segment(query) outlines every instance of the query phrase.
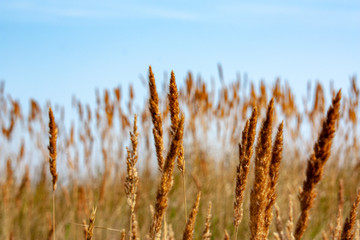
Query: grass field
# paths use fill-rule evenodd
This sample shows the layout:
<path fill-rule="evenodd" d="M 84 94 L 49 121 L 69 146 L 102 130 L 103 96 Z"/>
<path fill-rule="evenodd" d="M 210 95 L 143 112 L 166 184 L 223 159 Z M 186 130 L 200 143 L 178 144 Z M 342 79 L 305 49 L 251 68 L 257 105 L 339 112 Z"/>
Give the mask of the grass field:
<path fill-rule="evenodd" d="M 360 227 L 357 216 L 357 206 L 360 201 L 358 190 L 360 180 L 359 105 L 360 91 L 355 77 L 349 81 L 349 89 L 324 91 L 324 86 L 319 83 L 309 85 L 307 94 L 301 101 L 295 99 L 294 90 L 279 80 L 272 85 L 257 84 L 239 79 L 228 84 L 221 81 L 220 87 L 215 87 L 211 82 L 188 75 L 184 82 L 172 73 L 168 82 L 157 81 L 150 68 L 146 85 L 149 90 L 144 104 L 137 105 L 136 90 L 131 86 L 125 95 L 119 87 L 96 92 L 96 104 L 83 103 L 73 98 L 72 121 L 65 120 L 65 115 L 72 111 L 51 103 L 41 104 L 34 99 L 29 102 L 29 112 L 24 112 L 22 106 L 7 93 L 3 83 L 0 90 L 0 122 L 2 129 L 0 140 L 0 209 L 0 239 L 213 239 L 360 239 Z"/>

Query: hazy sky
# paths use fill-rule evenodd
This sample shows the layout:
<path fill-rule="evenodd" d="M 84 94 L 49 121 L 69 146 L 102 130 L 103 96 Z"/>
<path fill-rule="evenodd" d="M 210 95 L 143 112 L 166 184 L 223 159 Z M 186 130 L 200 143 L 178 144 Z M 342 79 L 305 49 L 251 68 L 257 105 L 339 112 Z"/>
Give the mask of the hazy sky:
<path fill-rule="evenodd" d="M 151 1 L 69 0 L 35 1 L 0 0 L 0 79 L 5 80 L 5 90 L 22 101 L 31 97 L 44 101 L 48 99 L 66 104 L 70 103 L 73 93 L 83 100 L 93 102 L 95 87 L 109 88 L 134 82 L 137 87 L 136 93 L 144 93 L 146 89 L 140 84 L 139 75 L 146 76 L 148 65 L 152 65 L 157 79 L 163 80 L 164 72 L 174 70 L 179 82 L 183 80 L 188 69 L 207 78 L 218 78 L 217 63 L 222 64 L 226 81 L 230 81 L 234 79 L 237 72 L 248 73 L 249 78 L 257 82 L 262 79 L 272 83 L 277 76 L 290 82 L 291 86 L 295 87 L 298 100 L 305 92 L 307 80 L 321 80 L 327 84 L 333 78 L 336 87 L 349 87 L 349 76 L 360 74 L 360 1 L 333 0 L 277 1 L 186 1 Z"/>

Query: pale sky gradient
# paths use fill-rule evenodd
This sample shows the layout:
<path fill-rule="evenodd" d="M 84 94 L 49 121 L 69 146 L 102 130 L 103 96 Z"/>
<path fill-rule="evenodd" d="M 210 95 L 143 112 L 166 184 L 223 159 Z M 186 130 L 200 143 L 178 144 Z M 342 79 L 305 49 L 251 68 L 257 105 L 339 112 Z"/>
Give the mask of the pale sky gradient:
<path fill-rule="evenodd" d="M 276 77 L 289 81 L 296 90 L 297 101 L 305 94 L 307 80 L 320 80 L 327 85 L 330 80 L 334 80 L 336 88 L 343 87 L 346 92 L 349 85 L 349 76 L 360 74 L 360 1 L 331 0 L 279 1 L 187 1 L 172 1 L 58 0 L 8 1 L 0 0 L 0 80 L 4 80 L 6 92 L 25 103 L 31 97 L 43 102 L 48 99 L 69 106 L 73 94 L 86 102 L 94 103 L 95 99 L 94 91 L 96 87 L 109 88 L 134 82 L 137 88 L 135 92 L 144 94 L 146 90 L 140 83 L 139 75 L 147 76 L 147 66 L 152 65 L 157 79 L 163 80 L 164 72 L 174 70 L 179 82 L 184 79 L 188 70 L 201 75 L 206 79 L 218 78 L 217 63 L 222 64 L 226 81 L 235 80 L 236 72 L 247 73 L 249 78 L 257 82 L 261 79 L 272 83 Z"/>

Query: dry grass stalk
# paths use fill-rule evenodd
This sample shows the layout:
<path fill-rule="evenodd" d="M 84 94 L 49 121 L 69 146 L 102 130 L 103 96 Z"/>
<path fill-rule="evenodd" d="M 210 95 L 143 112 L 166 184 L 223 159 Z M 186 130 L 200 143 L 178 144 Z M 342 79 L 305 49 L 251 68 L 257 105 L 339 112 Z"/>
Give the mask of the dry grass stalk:
<path fill-rule="evenodd" d="M 168 97 L 170 113 L 171 125 L 170 133 L 172 136 L 176 133 L 177 125 L 179 121 L 179 116 L 180 112 L 178 98 L 178 92 L 176 83 L 175 79 L 175 75 L 173 71 L 172 70 L 171 74 Z"/>
<path fill-rule="evenodd" d="M 250 161 L 252 156 L 254 139 L 255 139 L 257 119 L 257 110 L 258 109 L 254 108 L 252 115 L 245 125 L 244 129 L 242 133 L 242 140 L 239 146 L 239 165 L 237 166 L 236 185 L 235 190 L 234 213 L 235 238 L 237 238 L 238 227 L 242 219 L 243 213 L 243 202 L 245 189 L 250 165 Z"/>
<path fill-rule="evenodd" d="M 104 201 L 106 193 L 105 194 L 106 189 L 108 174 L 108 168 L 106 163 L 105 166 L 105 167 L 100 186 L 99 199 L 99 205 L 102 205 Z"/>
<path fill-rule="evenodd" d="M 83 230 L 84 238 L 87 239 L 88 227 L 87 223 L 86 225 L 86 220 L 83 220 Z"/>
<path fill-rule="evenodd" d="M 124 228 L 121 232 L 121 235 L 120 240 L 125 240 L 126 233 Z"/>
<path fill-rule="evenodd" d="M 242 207 L 245 189 L 247 180 L 247 176 L 249 171 L 250 161 L 245 161 L 245 148 L 247 144 L 247 138 L 249 127 L 249 120 L 247 120 L 244 128 L 242 134 L 242 141 L 239 145 L 239 163 L 237 167 L 236 176 L 235 198 L 234 205 L 234 217 L 235 235 L 235 239 L 237 238 L 236 235 L 237 235 L 238 227 L 241 221 L 243 214 L 243 209 Z"/>
<path fill-rule="evenodd" d="M 184 176 L 185 172 L 185 165 L 184 154 L 184 150 L 183 141 L 182 141 L 180 146 L 179 147 L 179 151 L 177 159 L 177 164 L 178 162 L 177 166 L 183 176 Z"/>
<path fill-rule="evenodd" d="M 99 205 L 102 205 L 105 199 L 107 182 L 109 173 L 108 152 L 104 146 L 102 148 L 102 153 L 104 166 L 104 170 L 101 183 L 100 186 L 99 201 Z"/>
<path fill-rule="evenodd" d="M 200 201 L 201 196 L 201 192 L 200 192 L 197 194 L 196 201 L 193 206 L 192 210 L 190 213 L 183 235 L 183 240 L 189 240 L 193 239 L 194 225 L 195 225 L 196 217 L 198 212 Z"/>
<path fill-rule="evenodd" d="M 154 216 L 155 211 L 154 206 L 150 204 L 149 206 L 151 218 L 155 217 Z"/>
<path fill-rule="evenodd" d="M 11 114 L 10 125 L 8 128 L 2 127 L 2 132 L 5 137 L 9 140 L 11 139 L 11 135 L 13 131 L 15 124 L 15 117 L 12 115 Z"/>
<path fill-rule="evenodd" d="M 52 205 L 53 211 L 53 228 L 52 226 L 53 232 L 53 239 L 55 240 L 56 239 L 55 222 L 55 191 L 57 186 L 57 182 L 58 176 L 56 170 L 56 160 L 57 156 L 56 145 L 58 130 L 55 121 L 52 109 L 51 110 L 51 106 L 49 109 L 49 147 L 48 145 L 49 154 L 50 172 L 52 176 L 52 184 L 53 188 L 52 197 L 53 207 Z"/>
<path fill-rule="evenodd" d="M 274 239 L 277 240 L 281 240 L 280 236 L 276 231 L 274 234 L 273 232 Z"/>
<path fill-rule="evenodd" d="M 266 207 L 265 214 L 265 231 L 268 232 L 271 222 L 273 214 L 272 211 L 273 206 L 275 202 L 275 200 L 277 196 L 276 191 L 276 187 L 279 176 L 280 163 L 282 158 L 283 142 L 283 123 L 281 123 L 278 128 L 272 151 L 270 166 L 269 172 L 268 193 L 267 195 L 268 203 Z"/>
<path fill-rule="evenodd" d="M 335 97 L 332 102 L 332 106 L 328 110 L 326 120 L 324 120 L 320 134 L 318 140 L 314 146 L 314 149 L 307 163 L 306 175 L 306 179 L 303 183 L 302 191 L 300 193 L 299 197 L 301 212 L 301 214 L 296 224 L 295 235 L 296 240 L 300 240 L 304 233 L 308 224 L 309 212 L 313 204 L 314 200 L 316 196 L 315 187 L 320 180 L 322 176 L 324 166 L 330 155 L 331 147 L 335 132 L 335 127 L 340 115 L 339 113 L 340 109 L 341 89 Z"/>
<path fill-rule="evenodd" d="M 172 187 L 173 177 L 173 170 L 175 162 L 176 157 L 178 153 L 179 146 L 183 137 L 184 117 L 185 116 L 181 115 L 177 130 L 171 143 L 169 151 L 166 158 L 160 184 L 158 188 L 155 207 L 155 211 L 151 225 L 149 235 L 150 239 L 156 239 L 160 238 L 160 231 L 162 226 L 162 222 L 168 202 L 168 193 Z"/>
<path fill-rule="evenodd" d="M 6 187 L 8 188 L 12 188 L 14 181 L 14 171 L 12 167 L 11 160 L 10 158 L 7 159 L 6 168 Z"/>
<path fill-rule="evenodd" d="M 89 214 L 88 209 L 88 205 L 86 199 L 86 195 L 85 190 L 83 186 L 79 186 L 77 190 L 77 213 L 78 217 L 82 217 L 80 216 L 85 213 L 87 215 Z"/>
<path fill-rule="evenodd" d="M 63 195 L 65 199 L 66 206 L 68 207 L 72 206 L 72 201 L 69 194 L 68 189 L 66 187 L 62 186 L 61 188 Z"/>
<path fill-rule="evenodd" d="M 54 230 L 52 226 L 49 228 L 49 230 L 47 236 L 46 240 L 47 239 L 48 240 L 52 240 L 53 238 L 53 234 Z"/>
<path fill-rule="evenodd" d="M 334 226 L 331 222 L 329 225 L 329 232 L 334 232 L 335 227 Z"/>
<path fill-rule="evenodd" d="M 230 237 L 227 231 L 228 230 L 224 230 L 224 235 L 225 233 L 224 238 L 224 240 L 230 240 Z"/>
<path fill-rule="evenodd" d="M 202 184 L 199 179 L 194 172 L 191 172 L 191 176 L 195 185 L 197 190 L 200 191 L 202 187 Z"/>
<path fill-rule="evenodd" d="M 172 136 L 173 137 L 176 132 L 176 129 L 179 121 L 180 107 L 179 109 L 178 92 L 174 73 L 172 70 L 170 80 L 168 97 L 169 103 L 170 115 L 171 123 L 170 136 Z M 177 166 L 181 173 L 182 177 L 184 209 L 185 215 L 185 223 L 187 220 L 187 212 L 186 199 L 185 178 L 185 171 L 184 152 L 183 141 L 181 141 L 178 152 L 177 161 Z"/>
<path fill-rule="evenodd" d="M 359 219 L 356 223 L 356 227 L 355 231 L 354 240 L 359 240 L 360 238 L 360 224 Z"/>
<path fill-rule="evenodd" d="M 186 195 L 185 178 L 185 169 L 184 152 L 183 139 L 182 139 L 179 147 L 177 161 L 178 165 L 178 169 L 180 170 L 182 176 L 182 180 L 183 196 L 185 222 L 187 221 L 187 202 Z"/>
<path fill-rule="evenodd" d="M 86 240 L 91 240 L 93 236 L 93 232 L 95 221 L 96 207 L 94 207 L 90 216 L 89 221 L 88 227 L 87 229 L 87 233 Z"/>
<path fill-rule="evenodd" d="M 338 209 L 336 219 L 336 226 L 334 229 L 331 234 L 331 238 L 334 240 L 340 240 L 341 238 L 342 227 L 343 217 L 344 199 L 344 191 L 343 180 L 341 179 L 339 183 L 338 200 Z"/>
<path fill-rule="evenodd" d="M 30 186 L 29 168 L 27 164 L 25 172 L 22 178 L 22 179 L 18 192 L 16 196 L 16 202 L 17 206 L 19 206 L 21 201 L 21 199 L 24 194 L 26 195 L 26 191 Z"/>
<path fill-rule="evenodd" d="M 170 135 L 172 136 L 175 134 L 176 130 L 179 120 L 180 109 L 179 107 L 178 92 L 176 83 L 175 79 L 175 75 L 173 71 L 171 73 L 168 98 L 169 100 L 169 106 L 170 112 L 171 124 Z M 183 174 L 185 170 L 184 155 L 183 142 L 182 142 L 180 147 L 179 152 L 177 159 L 177 166 L 181 173 Z"/>
<path fill-rule="evenodd" d="M 163 136 L 162 123 L 161 114 L 159 108 L 159 101 L 158 94 L 156 89 L 156 85 L 154 75 L 151 66 L 149 66 L 149 87 L 150 91 L 149 108 L 151 114 L 153 125 L 153 134 L 154 138 L 157 157 L 158 162 L 159 170 L 162 171 L 164 167 L 164 162 L 163 149 L 164 151 Z"/>
<path fill-rule="evenodd" d="M 165 212 L 164 219 L 164 223 L 163 230 L 164 228 L 162 235 L 162 240 L 167 240 L 168 236 L 168 227 L 166 218 L 166 214 Z"/>
<path fill-rule="evenodd" d="M 328 234 L 327 236 L 326 232 L 323 231 L 322 234 L 322 240 L 328 240 Z"/>
<path fill-rule="evenodd" d="M 267 204 L 267 198 L 269 175 L 269 168 L 271 160 L 271 143 L 272 127 L 274 107 L 274 101 L 272 98 L 269 104 L 265 120 L 263 123 L 260 131 L 256 148 L 255 167 L 255 178 L 253 187 L 251 191 L 250 200 L 250 225 L 251 239 L 266 239 L 267 233 L 264 228 L 265 226 L 265 211 Z"/>
<path fill-rule="evenodd" d="M 295 240 L 295 237 L 293 233 L 294 228 L 293 211 L 293 199 L 290 195 L 289 198 L 289 213 L 288 220 L 286 224 L 286 235 L 288 240 Z"/>
<path fill-rule="evenodd" d="M 48 240 L 52 240 L 53 238 L 53 230 L 54 232 L 53 225 L 51 220 L 51 216 L 48 214 L 46 214 L 46 217 L 48 221 L 48 229 L 46 239 Z"/>
<path fill-rule="evenodd" d="M 56 145 L 58 130 L 56 126 L 56 125 L 52 109 L 51 110 L 51 106 L 49 109 L 49 147 L 48 145 L 49 154 L 50 172 L 52 176 L 53 187 L 53 191 L 55 191 L 57 185 L 56 185 L 58 177 L 56 170 L 56 157 L 57 159 Z"/>
<path fill-rule="evenodd" d="M 139 236 L 138 229 L 138 222 L 137 222 L 135 213 L 132 213 L 131 217 L 131 221 L 130 238 L 131 240 L 135 240 L 139 239 L 138 234 Z"/>
<path fill-rule="evenodd" d="M 136 236 L 132 235 L 137 232 L 136 231 L 133 224 L 136 220 L 134 212 L 135 208 L 137 187 L 139 179 L 137 170 L 135 166 L 137 162 L 138 158 L 137 150 L 138 140 L 138 136 L 139 134 L 137 130 L 137 117 L 135 114 L 134 121 L 133 132 L 130 132 L 130 137 L 132 146 L 131 150 L 127 148 L 127 158 L 126 162 L 127 166 L 127 174 L 125 182 L 125 192 L 127 196 L 127 202 L 130 208 L 130 228 L 131 240 Z"/>
<path fill-rule="evenodd" d="M 208 205 L 207 218 L 206 216 L 205 226 L 203 231 L 202 238 L 204 240 L 210 240 L 211 238 L 211 228 L 210 230 L 211 224 L 211 216 L 212 218 L 211 213 L 212 205 L 211 200 Z"/>
<path fill-rule="evenodd" d="M 275 223 L 276 233 L 280 240 L 285 240 L 285 237 L 283 231 L 282 220 L 280 214 L 280 210 L 277 204 L 275 203 L 274 207 L 275 209 Z"/>
<path fill-rule="evenodd" d="M 6 168 L 6 181 L 4 185 L 3 186 L 3 192 L 2 197 L 4 202 L 4 206 L 7 207 L 8 204 L 11 197 L 11 191 L 8 190 L 11 190 L 13 188 L 14 180 L 14 173 L 11 162 L 10 158 L 7 159 Z"/>
<path fill-rule="evenodd" d="M 168 240 L 175 240 L 175 235 L 171 224 L 169 224 L 169 235 Z"/>
<path fill-rule="evenodd" d="M 349 216 L 346 218 L 341 235 L 341 240 L 349 240 L 354 238 L 354 226 L 356 222 L 357 213 L 357 209 L 360 202 L 360 189 L 357 194 L 357 196 L 352 206 Z"/>

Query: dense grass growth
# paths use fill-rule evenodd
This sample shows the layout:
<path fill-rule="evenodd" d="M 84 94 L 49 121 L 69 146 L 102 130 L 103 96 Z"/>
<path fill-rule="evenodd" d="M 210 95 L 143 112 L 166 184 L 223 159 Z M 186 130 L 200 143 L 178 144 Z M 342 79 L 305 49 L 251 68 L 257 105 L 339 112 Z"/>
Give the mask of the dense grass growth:
<path fill-rule="evenodd" d="M 120 87 L 96 93 L 96 103 L 88 105 L 73 98 L 73 111 L 77 115 L 71 122 L 64 119 L 64 108 L 48 103 L 42 107 L 36 100 L 30 100 L 29 112 L 25 113 L 19 103 L 6 93 L 3 84 L 0 90 L 0 124 L 2 131 L 0 138 L 0 192 L 0 239 L 231 239 L 360 239 L 360 227 L 357 221 L 357 209 L 360 199 L 358 191 L 360 158 L 358 120 L 360 92 L 355 78 L 350 80 L 349 89 L 331 90 L 327 95 L 319 82 L 310 87 L 301 107 L 297 105 L 292 88 L 278 80 L 270 87 L 260 82 L 258 90 L 253 83 L 239 79 L 229 84 L 222 82 L 219 88 L 199 78 L 195 81 L 190 72 L 185 81 L 177 80 L 173 71 L 168 81 L 161 86 L 150 69 L 147 86 L 149 93 L 143 105 L 137 106 L 136 93 L 131 85 L 125 101 Z"/>

